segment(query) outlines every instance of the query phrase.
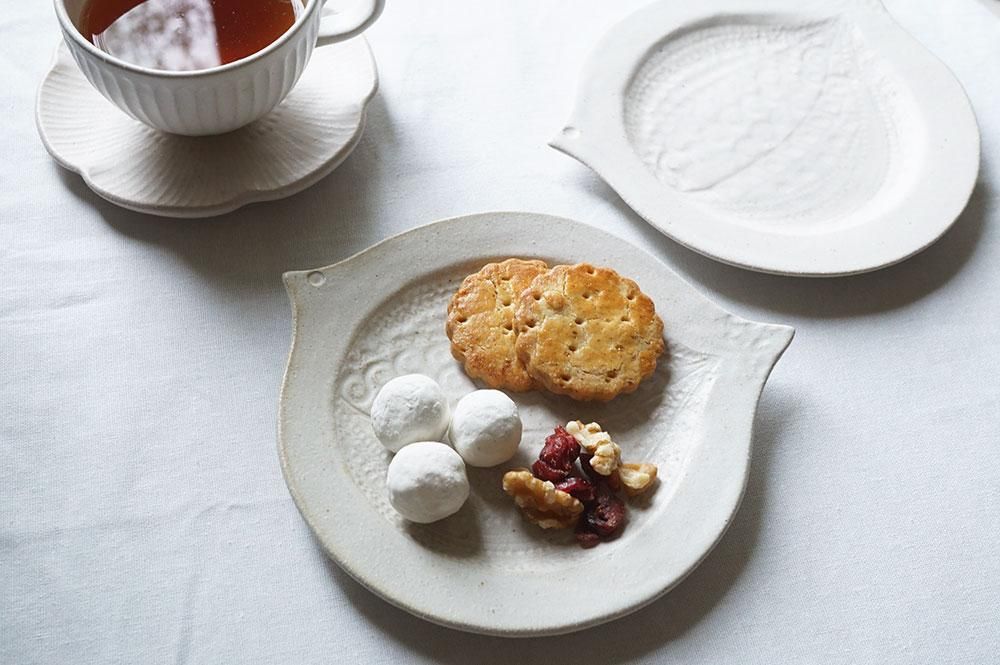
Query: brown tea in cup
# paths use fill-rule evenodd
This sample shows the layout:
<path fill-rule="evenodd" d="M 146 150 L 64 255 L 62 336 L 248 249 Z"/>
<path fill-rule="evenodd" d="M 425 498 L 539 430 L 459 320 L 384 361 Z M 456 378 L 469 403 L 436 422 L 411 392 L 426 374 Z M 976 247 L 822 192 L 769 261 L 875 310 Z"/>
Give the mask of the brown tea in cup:
<path fill-rule="evenodd" d="M 270 45 L 291 27 L 303 9 L 305 0 L 88 0 L 81 15 L 79 26 L 83 36 L 103 51 L 128 63 L 154 69 L 172 71 L 187 71 L 211 68 L 247 57 Z"/>

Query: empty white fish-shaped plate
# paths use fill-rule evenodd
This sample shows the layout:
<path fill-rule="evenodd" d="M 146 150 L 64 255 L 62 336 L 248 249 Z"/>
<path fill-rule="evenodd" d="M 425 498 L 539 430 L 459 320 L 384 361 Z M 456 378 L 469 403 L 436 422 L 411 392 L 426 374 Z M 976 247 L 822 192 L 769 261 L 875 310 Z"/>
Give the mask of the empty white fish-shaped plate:
<path fill-rule="evenodd" d="M 654 257 L 598 229 L 565 219 L 537 214 L 496 212 L 451 219 L 405 232 L 338 264 L 284 275 L 294 312 L 294 335 L 279 406 L 279 448 L 284 477 L 299 509 L 325 550 L 353 577 L 386 600 L 430 621 L 468 631 L 513 636 L 563 633 L 601 623 L 644 606 L 674 586 L 703 559 L 728 526 L 742 496 L 750 463 L 751 435 L 757 400 L 774 365 L 793 337 L 792 328 L 746 321 L 714 305 Z M 409 524 L 388 504 L 385 477 L 390 456 L 373 434 L 369 413 L 376 391 L 394 376 L 412 373 L 428 374 L 441 385 L 452 404 L 476 387 L 452 356 L 444 327 L 448 302 L 465 277 L 488 262 L 513 256 L 544 259 L 551 264 L 586 261 L 609 266 L 637 280 L 663 317 L 666 348 L 654 374 L 635 392 L 600 405 L 537 392 L 513 394 L 525 427 L 521 447 L 512 461 L 494 468 L 467 468 L 473 493 L 458 514 L 432 524 Z M 578 419 L 601 422 L 621 445 L 625 459 L 657 463 L 660 483 L 648 500 L 629 507 L 629 522 L 622 535 L 591 550 L 580 550 L 570 530 L 544 531 L 525 521 L 501 485 L 505 470 L 529 466 L 555 425 Z"/>
<path fill-rule="evenodd" d="M 584 70 L 571 119 L 550 144 L 592 168 L 642 217 L 672 239 L 711 258 L 753 270 L 805 276 L 830 276 L 866 272 L 904 260 L 932 244 L 952 225 L 969 200 L 979 169 L 979 133 L 974 113 L 960 84 L 943 64 L 895 23 L 878 0 L 706 0 L 698 3 L 663 0 L 640 10 L 613 28 L 596 49 Z"/>

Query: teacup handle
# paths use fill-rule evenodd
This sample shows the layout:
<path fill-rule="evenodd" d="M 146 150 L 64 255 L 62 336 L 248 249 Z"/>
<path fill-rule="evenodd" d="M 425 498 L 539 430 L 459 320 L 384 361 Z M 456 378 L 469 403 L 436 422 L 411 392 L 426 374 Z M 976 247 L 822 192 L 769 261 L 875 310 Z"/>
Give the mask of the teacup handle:
<path fill-rule="evenodd" d="M 380 15 L 384 7 L 384 0 L 322 0 L 323 5 L 321 9 L 322 15 L 318 32 L 317 46 L 339 42 L 353 37 L 359 34 L 371 25 Z"/>

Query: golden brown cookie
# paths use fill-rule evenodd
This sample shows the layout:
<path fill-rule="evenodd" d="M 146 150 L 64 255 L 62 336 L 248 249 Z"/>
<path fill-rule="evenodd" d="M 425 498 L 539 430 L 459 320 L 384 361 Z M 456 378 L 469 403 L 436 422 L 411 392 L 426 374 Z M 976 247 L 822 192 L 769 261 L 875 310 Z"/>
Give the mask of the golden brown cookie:
<path fill-rule="evenodd" d="M 453 356 L 464 364 L 465 370 L 470 377 L 480 379 L 491 387 L 521 392 L 536 388 L 535 384 L 515 354 L 517 331 L 514 321 L 514 310 L 520 295 L 531 283 L 534 278 L 549 269 L 543 261 L 511 258 L 499 263 L 489 263 L 476 273 L 466 277 L 449 303 L 446 327 Z"/>
<path fill-rule="evenodd" d="M 664 349 L 662 320 L 656 315 L 654 304 L 632 280 L 623 277 L 613 270 L 583 263 L 571 266 L 557 266 L 535 278 L 530 287 L 521 294 L 516 312 L 517 335 L 516 352 L 528 372 L 540 385 L 553 392 L 567 395 L 574 399 L 607 401 L 620 394 L 634 391 L 642 380 L 653 373 L 658 358 Z"/>

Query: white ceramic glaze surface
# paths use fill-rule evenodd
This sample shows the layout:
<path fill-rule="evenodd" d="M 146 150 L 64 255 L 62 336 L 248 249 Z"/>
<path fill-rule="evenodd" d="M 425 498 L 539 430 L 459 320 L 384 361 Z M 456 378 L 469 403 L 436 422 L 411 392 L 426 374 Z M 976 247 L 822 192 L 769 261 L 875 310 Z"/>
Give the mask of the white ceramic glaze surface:
<path fill-rule="evenodd" d="M 979 136 L 975 117 L 962 89 L 946 67 L 896 25 L 877 0 L 806 1 L 758 0 L 752 3 L 723 0 L 684 4 L 665 0 L 638 11 L 609 32 L 584 70 L 571 120 L 551 144 L 594 169 L 645 219 L 679 243 L 724 262 L 761 271 L 802 275 L 837 275 L 867 271 L 903 260 L 932 243 L 950 226 L 967 203 L 979 169 Z"/>
<path fill-rule="evenodd" d="M 1000 17 L 1000 0 L 979 0 L 984 5 L 991 11 L 999 17 Z"/>
<path fill-rule="evenodd" d="M 271 44 L 250 56 L 218 67 L 193 71 L 163 71 L 131 64 L 102 51 L 82 36 L 77 25 L 86 0 L 55 0 L 55 7 L 66 45 L 87 79 L 101 94 L 127 114 L 151 127 L 174 134 L 193 136 L 216 135 L 236 130 L 264 116 L 287 96 L 302 74 L 317 43 L 330 44 L 353 37 L 378 18 L 385 0 L 308 0 L 293 26 Z"/>
<path fill-rule="evenodd" d="M 64 167 L 80 174 L 96 193 L 117 205 L 141 212 L 174 217 L 202 217 L 225 213 L 251 202 L 282 198 L 303 190 L 325 176 L 348 156 L 364 130 L 366 106 L 378 88 L 375 62 L 363 36 L 317 50 L 295 90 L 267 116 L 239 130 L 218 136 L 194 137 L 175 136 L 155 130 L 123 114 L 90 86 L 62 44 L 38 92 L 36 116 L 39 133 L 50 154 Z"/>
<path fill-rule="evenodd" d="M 698 564 L 723 533 L 740 501 L 748 472 L 754 411 L 765 380 L 793 336 L 792 328 L 754 323 L 733 316 L 705 299 L 660 262 L 616 237 L 570 220 L 527 213 L 487 213 L 437 222 L 393 237 L 337 265 L 284 275 L 294 311 L 294 336 L 279 408 L 279 448 L 285 479 L 299 509 L 326 550 L 349 573 L 381 597 L 430 621 L 470 631 L 515 636 L 560 633 L 585 628 L 640 608 L 668 590 Z M 513 255 L 546 259 L 552 263 L 585 261 L 608 265 L 637 280 L 664 319 L 667 348 L 655 374 L 634 393 L 605 404 L 588 404 L 537 392 L 514 395 L 524 426 L 524 438 L 514 459 L 495 468 L 468 468 L 472 494 L 458 514 L 432 525 L 410 525 L 389 506 L 384 479 L 391 456 L 375 439 L 367 412 L 379 387 L 397 375 L 419 372 L 438 380 L 452 404 L 476 387 L 451 356 L 444 326 L 447 302 L 465 275 L 487 262 Z M 601 422 L 621 444 L 625 460 L 654 462 L 660 466 L 660 486 L 648 500 L 632 504 L 629 524 L 620 538 L 588 551 L 578 548 L 570 531 L 544 532 L 524 520 L 500 486 L 504 470 L 529 464 L 554 426 L 575 419 Z M 560 603 L 538 603 L 547 593 L 558 594 Z"/>

